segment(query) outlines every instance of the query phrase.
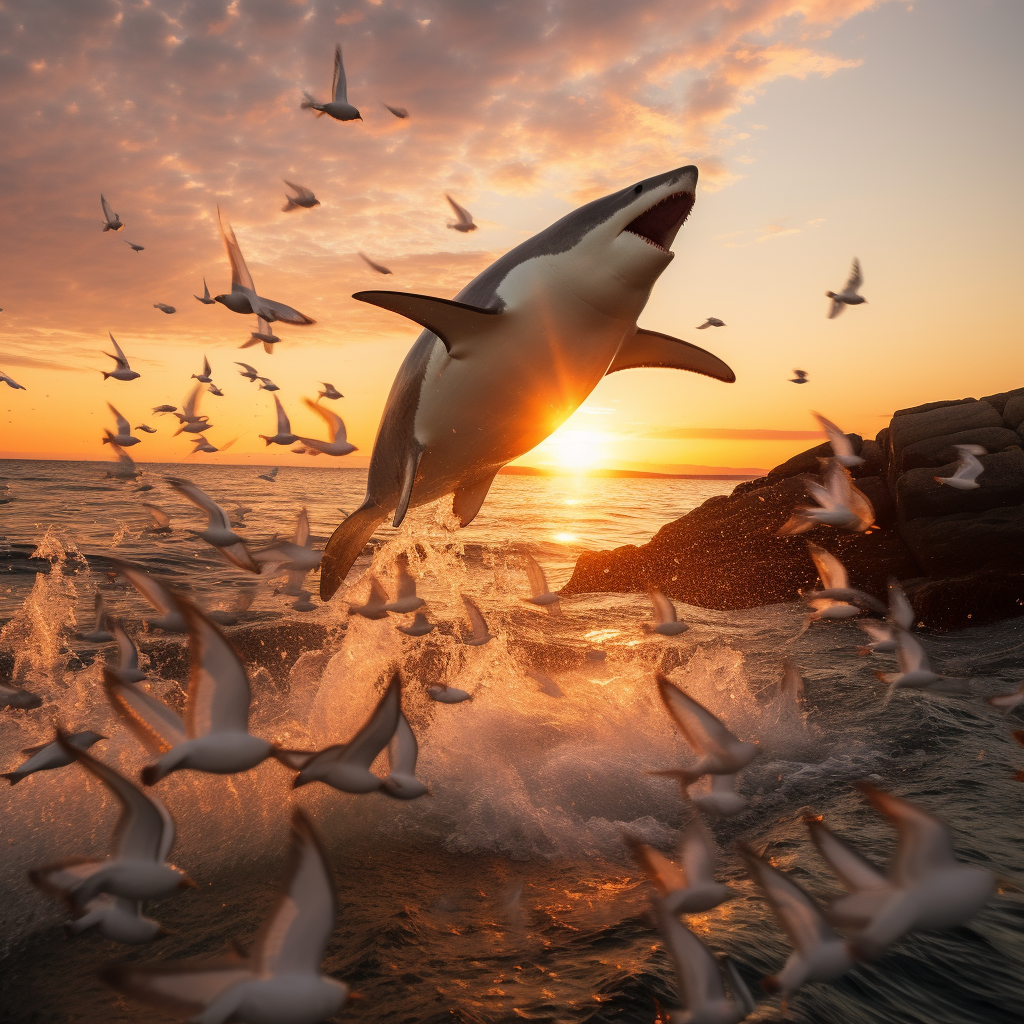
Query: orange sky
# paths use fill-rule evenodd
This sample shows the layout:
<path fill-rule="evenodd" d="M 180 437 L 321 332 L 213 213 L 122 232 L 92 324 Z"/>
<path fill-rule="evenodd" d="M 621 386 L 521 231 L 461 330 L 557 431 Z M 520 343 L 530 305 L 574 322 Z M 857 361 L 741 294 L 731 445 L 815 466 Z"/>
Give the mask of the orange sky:
<path fill-rule="evenodd" d="M 322 436 L 322 424 L 300 402 L 327 378 L 347 396 L 335 404 L 359 450 L 348 466 L 368 456 L 390 382 L 418 329 L 349 297 L 360 288 L 389 287 L 449 297 L 492 260 L 580 202 L 684 163 L 700 166 L 702 191 L 640 323 L 706 346 L 733 365 L 739 381 L 733 386 L 672 371 L 632 371 L 607 378 L 563 429 L 522 462 L 682 470 L 692 466 L 767 468 L 815 442 L 811 407 L 870 437 L 903 405 L 1024 386 L 1022 332 L 1016 301 L 1022 272 L 1019 133 L 1011 131 L 1022 76 L 1010 40 L 1020 37 L 1022 7 L 1010 0 L 971 5 L 935 0 L 916 5 L 849 0 L 771 0 L 503 5 L 430 2 L 277 3 L 36 2 L 0 6 L 0 105 L 6 130 L 0 213 L 0 366 L 29 390 L 0 389 L 0 455 L 99 458 L 109 400 L 132 420 L 159 428 L 131 451 L 141 461 L 179 461 L 190 447 L 151 406 L 181 402 L 207 354 L 226 397 L 204 399 L 213 444 L 239 440 L 215 460 L 303 462 L 283 448 L 265 448 L 257 433 L 273 431 L 273 399 L 234 373 L 241 358 L 274 379 L 297 432 Z M 259 290 L 316 318 L 313 328 L 280 327 L 276 352 L 237 351 L 253 320 L 194 300 L 205 276 L 214 294 L 228 288 L 229 272 L 216 225 L 218 203 L 233 224 Z M 345 45 L 350 97 L 366 120 L 343 125 L 298 109 L 302 89 L 326 94 L 335 39 Z M 853 254 L 863 260 L 867 303 L 829 323 L 824 290 L 842 286 Z M 133 383 L 101 380 L 109 329 L 143 376 Z M 313 187 L 322 207 L 284 214 L 282 177 Z M 473 211 L 481 230 L 465 237 L 447 229 L 446 190 Z M 101 190 L 127 225 L 119 234 L 100 233 Z M 394 276 L 381 278 L 360 262 L 358 249 L 391 267 Z M 809 370 L 812 384 L 798 388 L 787 381 L 795 365 Z M 725 319 L 726 329 L 694 331 L 709 314 Z M 381 102 L 408 107 L 409 121 L 394 119 Z M 157 301 L 178 307 L 171 317 L 152 308 Z"/>

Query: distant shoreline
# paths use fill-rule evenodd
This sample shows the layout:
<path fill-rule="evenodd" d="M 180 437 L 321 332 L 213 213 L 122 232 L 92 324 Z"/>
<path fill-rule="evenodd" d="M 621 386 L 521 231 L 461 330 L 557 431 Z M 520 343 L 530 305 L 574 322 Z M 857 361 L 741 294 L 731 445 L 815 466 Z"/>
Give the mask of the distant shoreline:
<path fill-rule="evenodd" d="M 609 469 L 588 470 L 579 472 L 541 469 L 533 467 L 517 466 L 506 466 L 499 470 L 499 475 L 510 475 L 560 477 L 634 478 L 708 480 L 730 480 L 743 481 L 757 479 L 754 474 L 674 474 L 640 471 Z"/>

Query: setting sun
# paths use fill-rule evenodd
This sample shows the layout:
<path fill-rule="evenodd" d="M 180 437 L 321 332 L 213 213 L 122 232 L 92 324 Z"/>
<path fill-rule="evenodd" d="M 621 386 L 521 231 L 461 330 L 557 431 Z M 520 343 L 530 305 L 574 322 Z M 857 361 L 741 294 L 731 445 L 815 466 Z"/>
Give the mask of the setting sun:
<path fill-rule="evenodd" d="M 552 438 L 555 456 L 559 464 L 569 469 L 584 469 L 593 465 L 604 455 L 604 435 L 583 431 L 569 431 L 560 435 L 556 433 Z"/>

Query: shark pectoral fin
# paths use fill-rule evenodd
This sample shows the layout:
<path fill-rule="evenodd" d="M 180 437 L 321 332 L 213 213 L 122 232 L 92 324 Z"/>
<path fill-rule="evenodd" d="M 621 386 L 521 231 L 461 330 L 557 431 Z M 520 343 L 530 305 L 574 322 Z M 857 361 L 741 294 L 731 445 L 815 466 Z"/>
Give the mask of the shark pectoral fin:
<path fill-rule="evenodd" d="M 727 364 L 702 348 L 664 334 L 638 328 L 635 335 L 622 344 L 606 375 L 620 370 L 645 367 L 673 368 L 697 373 L 715 378 L 728 383 L 735 382 L 735 374 Z"/>
<path fill-rule="evenodd" d="M 453 358 L 467 355 L 471 349 L 467 346 L 475 336 L 494 327 L 502 310 L 484 308 L 450 300 L 410 293 L 377 290 L 356 292 L 352 297 L 397 313 L 412 320 L 433 333 L 440 339 Z"/>
<path fill-rule="evenodd" d="M 408 510 L 419 462 L 423 453 L 423 448 L 416 443 L 407 456 L 401 493 L 393 521 L 393 527 L 398 528 L 401 524 Z"/>
<path fill-rule="evenodd" d="M 323 601 L 330 600 L 345 579 L 354 562 L 377 527 L 386 517 L 385 512 L 372 502 L 368 501 L 350 515 L 336 528 L 327 545 L 321 560 L 320 595 Z"/>
<path fill-rule="evenodd" d="M 467 527 L 477 515 L 486 497 L 497 471 L 488 476 L 475 482 L 461 487 L 455 491 L 452 506 L 453 514 L 459 518 L 461 527 Z"/>

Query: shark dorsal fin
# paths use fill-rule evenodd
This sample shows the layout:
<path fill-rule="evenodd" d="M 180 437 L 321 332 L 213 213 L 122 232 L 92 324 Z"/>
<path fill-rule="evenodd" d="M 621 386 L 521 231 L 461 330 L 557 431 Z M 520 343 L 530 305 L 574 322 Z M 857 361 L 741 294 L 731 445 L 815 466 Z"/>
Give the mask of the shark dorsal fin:
<path fill-rule="evenodd" d="M 411 293 L 377 290 L 356 292 L 352 298 L 372 304 L 399 314 L 417 323 L 433 333 L 442 341 L 452 358 L 459 358 L 469 354 L 470 338 L 494 327 L 502 310 L 484 308 L 456 301 Z"/>
<path fill-rule="evenodd" d="M 605 375 L 621 370 L 646 367 L 674 368 L 702 374 L 730 383 L 735 382 L 735 374 L 726 363 L 705 350 L 682 340 L 660 333 L 638 328 L 635 335 L 624 342 Z"/>

